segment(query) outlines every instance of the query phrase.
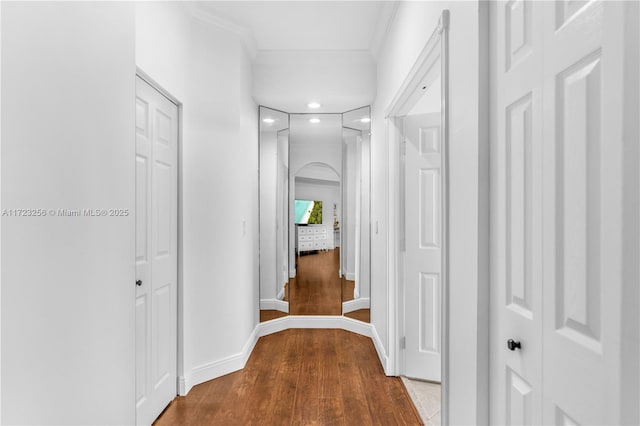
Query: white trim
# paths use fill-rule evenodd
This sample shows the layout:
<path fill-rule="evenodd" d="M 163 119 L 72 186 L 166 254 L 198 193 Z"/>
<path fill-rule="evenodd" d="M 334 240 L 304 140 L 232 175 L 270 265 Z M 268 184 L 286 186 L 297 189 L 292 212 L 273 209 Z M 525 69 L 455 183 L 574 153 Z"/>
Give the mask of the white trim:
<path fill-rule="evenodd" d="M 186 384 L 185 375 L 180 375 L 182 376 L 178 376 L 177 380 L 178 394 L 180 396 L 185 396 L 187 393 L 186 388 Z"/>
<path fill-rule="evenodd" d="M 441 52 L 437 50 L 440 46 L 443 30 L 445 26 L 445 19 L 448 24 L 448 10 L 444 10 L 436 28 L 425 45 L 405 79 L 387 108 L 385 112 L 385 118 L 402 115 L 408 112 L 407 103 L 413 99 L 414 91 L 424 79 L 436 60 L 441 57 Z"/>
<path fill-rule="evenodd" d="M 238 36 L 252 61 L 253 62 L 257 55 L 257 45 L 255 39 L 251 30 L 241 25 L 240 25 L 216 15 L 197 2 L 185 2 L 185 7 L 190 16 L 195 20 L 213 25 L 223 30 Z"/>
<path fill-rule="evenodd" d="M 386 253 L 388 265 L 387 305 L 388 342 L 389 348 L 388 359 L 390 373 L 396 376 L 400 374 L 399 353 L 399 340 L 398 335 L 404 323 L 398 319 L 403 318 L 403 304 L 399 303 L 401 287 L 397 266 L 399 261 L 398 250 L 400 246 L 398 240 L 400 223 L 398 219 L 400 202 L 398 191 L 399 173 L 397 169 L 399 158 L 399 132 L 396 125 L 396 119 L 392 117 L 385 121 L 385 136 L 388 141 L 389 175 L 388 174 L 389 184 L 387 189 L 388 209 L 387 243 Z"/>
<path fill-rule="evenodd" d="M 343 314 L 346 313 L 356 311 L 362 309 L 370 309 L 370 298 L 355 298 L 355 299 L 343 302 L 342 305 L 342 310 Z"/>
<path fill-rule="evenodd" d="M 395 18 L 400 3 L 398 0 L 393 2 L 385 2 L 380 12 L 370 47 L 371 54 L 375 61 L 377 59 L 380 51 L 386 40 L 389 31 Z"/>
<path fill-rule="evenodd" d="M 277 310 L 285 313 L 289 313 L 289 303 L 278 299 L 260 299 L 260 310 Z"/>
<path fill-rule="evenodd" d="M 390 375 L 388 371 L 389 365 L 389 360 L 384 350 L 384 346 L 373 324 L 363 322 L 342 316 L 287 316 L 257 324 L 240 353 L 194 367 L 186 376 L 179 376 L 178 381 L 179 394 L 185 397 L 194 386 L 239 370 L 244 368 L 259 338 L 267 335 L 294 328 L 321 329 L 341 329 L 371 338 L 386 375 Z"/>
<path fill-rule="evenodd" d="M 258 334 L 260 323 L 254 329 L 243 347 L 241 352 L 222 359 L 213 361 L 193 368 L 184 378 L 182 377 L 178 380 L 184 382 L 184 389 L 180 389 L 180 395 L 185 396 L 194 386 L 239 370 L 243 369 L 257 342 L 259 336 Z"/>
<path fill-rule="evenodd" d="M 345 272 L 344 276 L 345 276 L 346 279 L 350 281 L 354 281 L 356 280 L 356 276 L 355 272 Z"/>
<path fill-rule="evenodd" d="M 159 83 L 143 70 L 139 67 L 136 67 L 136 75 L 142 79 L 170 101 L 179 107 L 179 113 L 181 113 L 182 102 L 181 102 L 174 96 L 168 91 Z M 179 141 L 181 140 L 182 134 L 181 127 L 179 127 Z M 183 122 L 179 121 L 179 125 L 181 126 Z"/>
<path fill-rule="evenodd" d="M 365 336 L 371 338 L 377 351 L 378 356 L 386 375 L 390 376 L 389 364 L 389 360 L 381 340 L 374 325 L 342 316 L 287 316 L 264 322 L 258 325 L 259 329 L 258 333 L 260 337 L 293 328 L 304 328 L 315 329 L 320 328 L 337 329 L 341 329 Z"/>
<path fill-rule="evenodd" d="M 379 358 L 385 372 L 386 376 L 395 376 L 392 366 L 390 362 L 390 359 L 385 351 L 383 343 L 378 333 L 376 328 L 372 324 L 371 329 L 372 335 L 371 337 L 377 352 Z"/>
<path fill-rule="evenodd" d="M 419 85 L 434 76 L 434 68 L 439 58 L 441 79 L 442 141 L 444 162 L 443 167 L 443 210 L 442 285 L 442 349 L 441 356 L 442 400 L 442 424 L 448 424 L 449 416 L 449 250 L 449 226 L 448 221 L 449 207 L 449 145 L 450 141 L 448 123 L 449 108 L 448 101 L 448 42 L 449 10 L 443 10 L 437 26 L 432 34 L 394 97 L 385 111 L 386 135 L 388 143 L 389 165 L 389 200 L 388 253 L 387 251 L 389 285 L 387 289 L 389 347 L 390 353 L 386 370 L 396 376 L 401 373 L 401 359 L 400 336 L 404 336 L 404 326 L 403 303 L 400 263 L 401 255 L 400 233 L 399 178 L 400 159 L 398 152 L 400 137 L 396 117 L 406 114 L 416 100 Z"/>
<path fill-rule="evenodd" d="M 284 299 L 285 293 L 285 289 L 284 285 L 283 285 L 280 290 L 276 297 L 277 300 L 282 301 Z"/>
<path fill-rule="evenodd" d="M 1 387 L 2 380 L 1 367 L 0 370 L 0 424 L 2 421 L 2 391 L 1 393 L 2 385 Z M 1 59 L 2 55 L 0 55 L 0 95 L 2 91 L 1 88 L 1 81 L 2 67 L 1 65 L 2 61 Z M 1 332 L 0 335 L 0 366 L 2 365 L 1 358 L 2 349 L 2 345 Z M 2 102 L 0 102 L 0 135 L 2 134 L 1 129 L 1 119 L 2 115 L 1 110 L 1 106 Z M 2 8 L 0 5 L 0 24 L 2 21 Z M 1 225 L 2 221 L 0 221 L 0 242 L 2 233 L 1 229 L 2 227 Z M 0 191 L 0 209 L 2 205 L 2 197 Z M 0 307 L 1 305 L 1 289 L 2 287 L 0 283 Z M 0 32 L 0 46 L 2 45 L 1 40 L 2 40 L 1 31 Z M 0 260 L 1 258 L 1 247 L 0 250 Z M 0 152 L 0 160 L 2 156 Z M 0 265 L 0 271 L 1 269 L 1 263 Z M 0 331 L 2 328 L 0 325 Z M 2 246 L 0 243 L 0 247 Z M 0 275 L 1 278 L 1 272 Z M 1 326 L 1 320 L 0 323 Z"/>

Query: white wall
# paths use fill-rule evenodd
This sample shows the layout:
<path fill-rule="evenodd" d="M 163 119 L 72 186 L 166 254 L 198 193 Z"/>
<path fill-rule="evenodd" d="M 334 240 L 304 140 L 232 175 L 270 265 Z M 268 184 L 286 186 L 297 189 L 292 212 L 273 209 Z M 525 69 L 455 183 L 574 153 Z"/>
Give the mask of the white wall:
<path fill-rule="evenodd" d="M 2 217 L 2 424 L 132 424 L 135 418 L 134 343 L 134 220 L 130 217 Z M 130 3 L 2 3 L 2 209 L 34 208 L 39 209 L 123 208 L 134 212 L 134 95 L 135 91 L 134 10 Z"/>
<path fill-rule="evenodd" d="M 219 370 L 217 364 L 239 367 L 238 358 L 258 321 L 259 304 L 258 269 L 258 124 L 257 107 L 252 100 L 250 92 L 252 78 L 250 61 L 238 37 L 206 23 L 190 19 L 180 3 L 164 2 L 136 3 L 136 64 L 183 103 L 182 180 L 183 208 L 183 279 L 184 295 L 182 304 L 184 343 L 183 366 L 186 388 L 215 376 Z M 224 359 L 233 360 L 225 365 Z"/>
<path fill-rule="evenodd" d="M 391 297 L 389 283 L 396 279 L 389 273 L 387 259 L 393 258 L 386 248 L 395 235 L 388 225 L 389 203 L 390 180 L 389 169 L 394 169 L 396 165 L 388 163 L 395 150 L 386 143 L 384 113 L 438 22 L 442 10 L 446 8 L 451 10 L 450 48 L 450 203 L 450 330 L 449 379 L 451 424 L 487 424 L 488 370 L 487 337 L 488 285 L 483 256 L 487 242 L 484 234 L 487 226 L 484 193 L 487 183 L 484 159 L 486 154 L 487 142 L 479 121 L 480 111 L 479 91 L 484 82 L 480 83 L 479 34 L 479 3 L 474 1 L 435 2 L 401 2 L 378 59 L 378 74 L 377 97 L 372 110 L 372 272 L 371 319 L 388 353 L 396 341 L 390 341 L 394 333 L 388 328 L 389 320 L 388 302 L 396 303 Z"/>

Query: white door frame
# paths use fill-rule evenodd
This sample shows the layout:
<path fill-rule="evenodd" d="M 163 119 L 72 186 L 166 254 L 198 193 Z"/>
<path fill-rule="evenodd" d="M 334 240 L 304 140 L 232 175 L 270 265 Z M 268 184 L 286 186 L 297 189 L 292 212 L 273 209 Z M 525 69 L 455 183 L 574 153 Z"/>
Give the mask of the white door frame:
<path fill-rule="evenodd" d="M 182 163 L 183 155 L 182 151 L 183 129 L 183 105 L 180 101 L 140 68 L 136 66 L 136 75 L 165 97 L 171 102 L 177 106 L 178 114 L 177 167 L 177 283 L 177 301 L 177 331 L 176 335 L 177 339 L 177 344 L 176 395 L 182 396 L 186 395 L 186 390 L 184 364 L 184 332 L 183 307 L 184 303 L 183 288 L 183 195 L 182 187 L 183 185 L 183 168 Z"/>
<path fill-rule="evenodd" d="M 442 424 L 449 424 L 449 366 L 449 224 L 449 130 L 448 126 L 449 112 L 448 38 L 449 22 L 449 10 L 443 10 L 436 27 L 404 81 L 385 112 L 386 134 L 389 145 L 390 163 L 389 210 L 389 283 L 388 306 L 389 342 L 389 375 L 398 375 L 401 371 L 401 338 L 404 334 L 403 315 L 404 317 L 402 271 L 400 263 L 404 222 L 401 205 L 404 201 L 403 196 L 400 192 L 400 149 L 402 137 L 402 126 L 400 116 L 406 114 L 423 92 L 420 87 L 436 62 L 440 60 L 441 90 L 441 140 L 443 152 L 442 173 L 443 177 L 442 248 L 441 337 L 442 354 L 441 363 L 441 406 Z"/>

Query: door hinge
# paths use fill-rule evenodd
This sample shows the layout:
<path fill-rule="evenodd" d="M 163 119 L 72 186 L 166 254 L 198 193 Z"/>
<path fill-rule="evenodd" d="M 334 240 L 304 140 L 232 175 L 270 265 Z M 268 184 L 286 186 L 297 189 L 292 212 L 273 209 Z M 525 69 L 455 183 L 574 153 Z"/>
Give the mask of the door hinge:
<path fill-rule="evenodd" d="M 406 349 L 406 336 L 405 338 L 404 336 L 400 338 L 400 349 L 402 350 Z"/>

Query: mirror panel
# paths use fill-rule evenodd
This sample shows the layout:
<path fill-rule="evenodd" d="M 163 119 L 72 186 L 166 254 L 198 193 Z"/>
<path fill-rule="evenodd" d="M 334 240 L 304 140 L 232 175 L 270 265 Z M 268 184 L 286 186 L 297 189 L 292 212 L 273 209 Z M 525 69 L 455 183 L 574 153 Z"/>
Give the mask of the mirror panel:
<path fill-rule="evenodd" d="M 343 140 L 343 216 L 344 222 L 341 230 L 344 236 L 343 262 L 346 266 L 342 275 L 343 291 L 343 315 L 366 322 L 370 322 L 370 106 L 343 113 Z"/>
<path fill-rule="evenodd" d="M 289 114 L 284 112 L 260 106 L 259 116 L 260 122 L 259 153 L 260 235 L 260 317 L 262 321 L 286 315 L 289 311 L 288 300 L 288 240 L 289 158 Z"/>
<path fill-rule="evenodd" d="M 290 161 L 290 215 L 293 219 L 290 223 L 289 260 L 294 269 L 290 271 L 291 315 L 341 315 L 341 284 L 338 272 L 340 268 L 339 245 L 336 245 L 333 229 L 335 220 L 334 216 L 339 210 L 342 161 L 342 118 L 341 114 L 291 114 Z M 318 212 L 310 214 L 314 207 Z"/>
<path fill-rule="evenodd" d="M 343 315 L 369 322 L 370 290 L 370 155 L 369 106 L 340 114 L 291 114 L 260 106 L 260 296 L 261 322 L 285 315 Z"/>

